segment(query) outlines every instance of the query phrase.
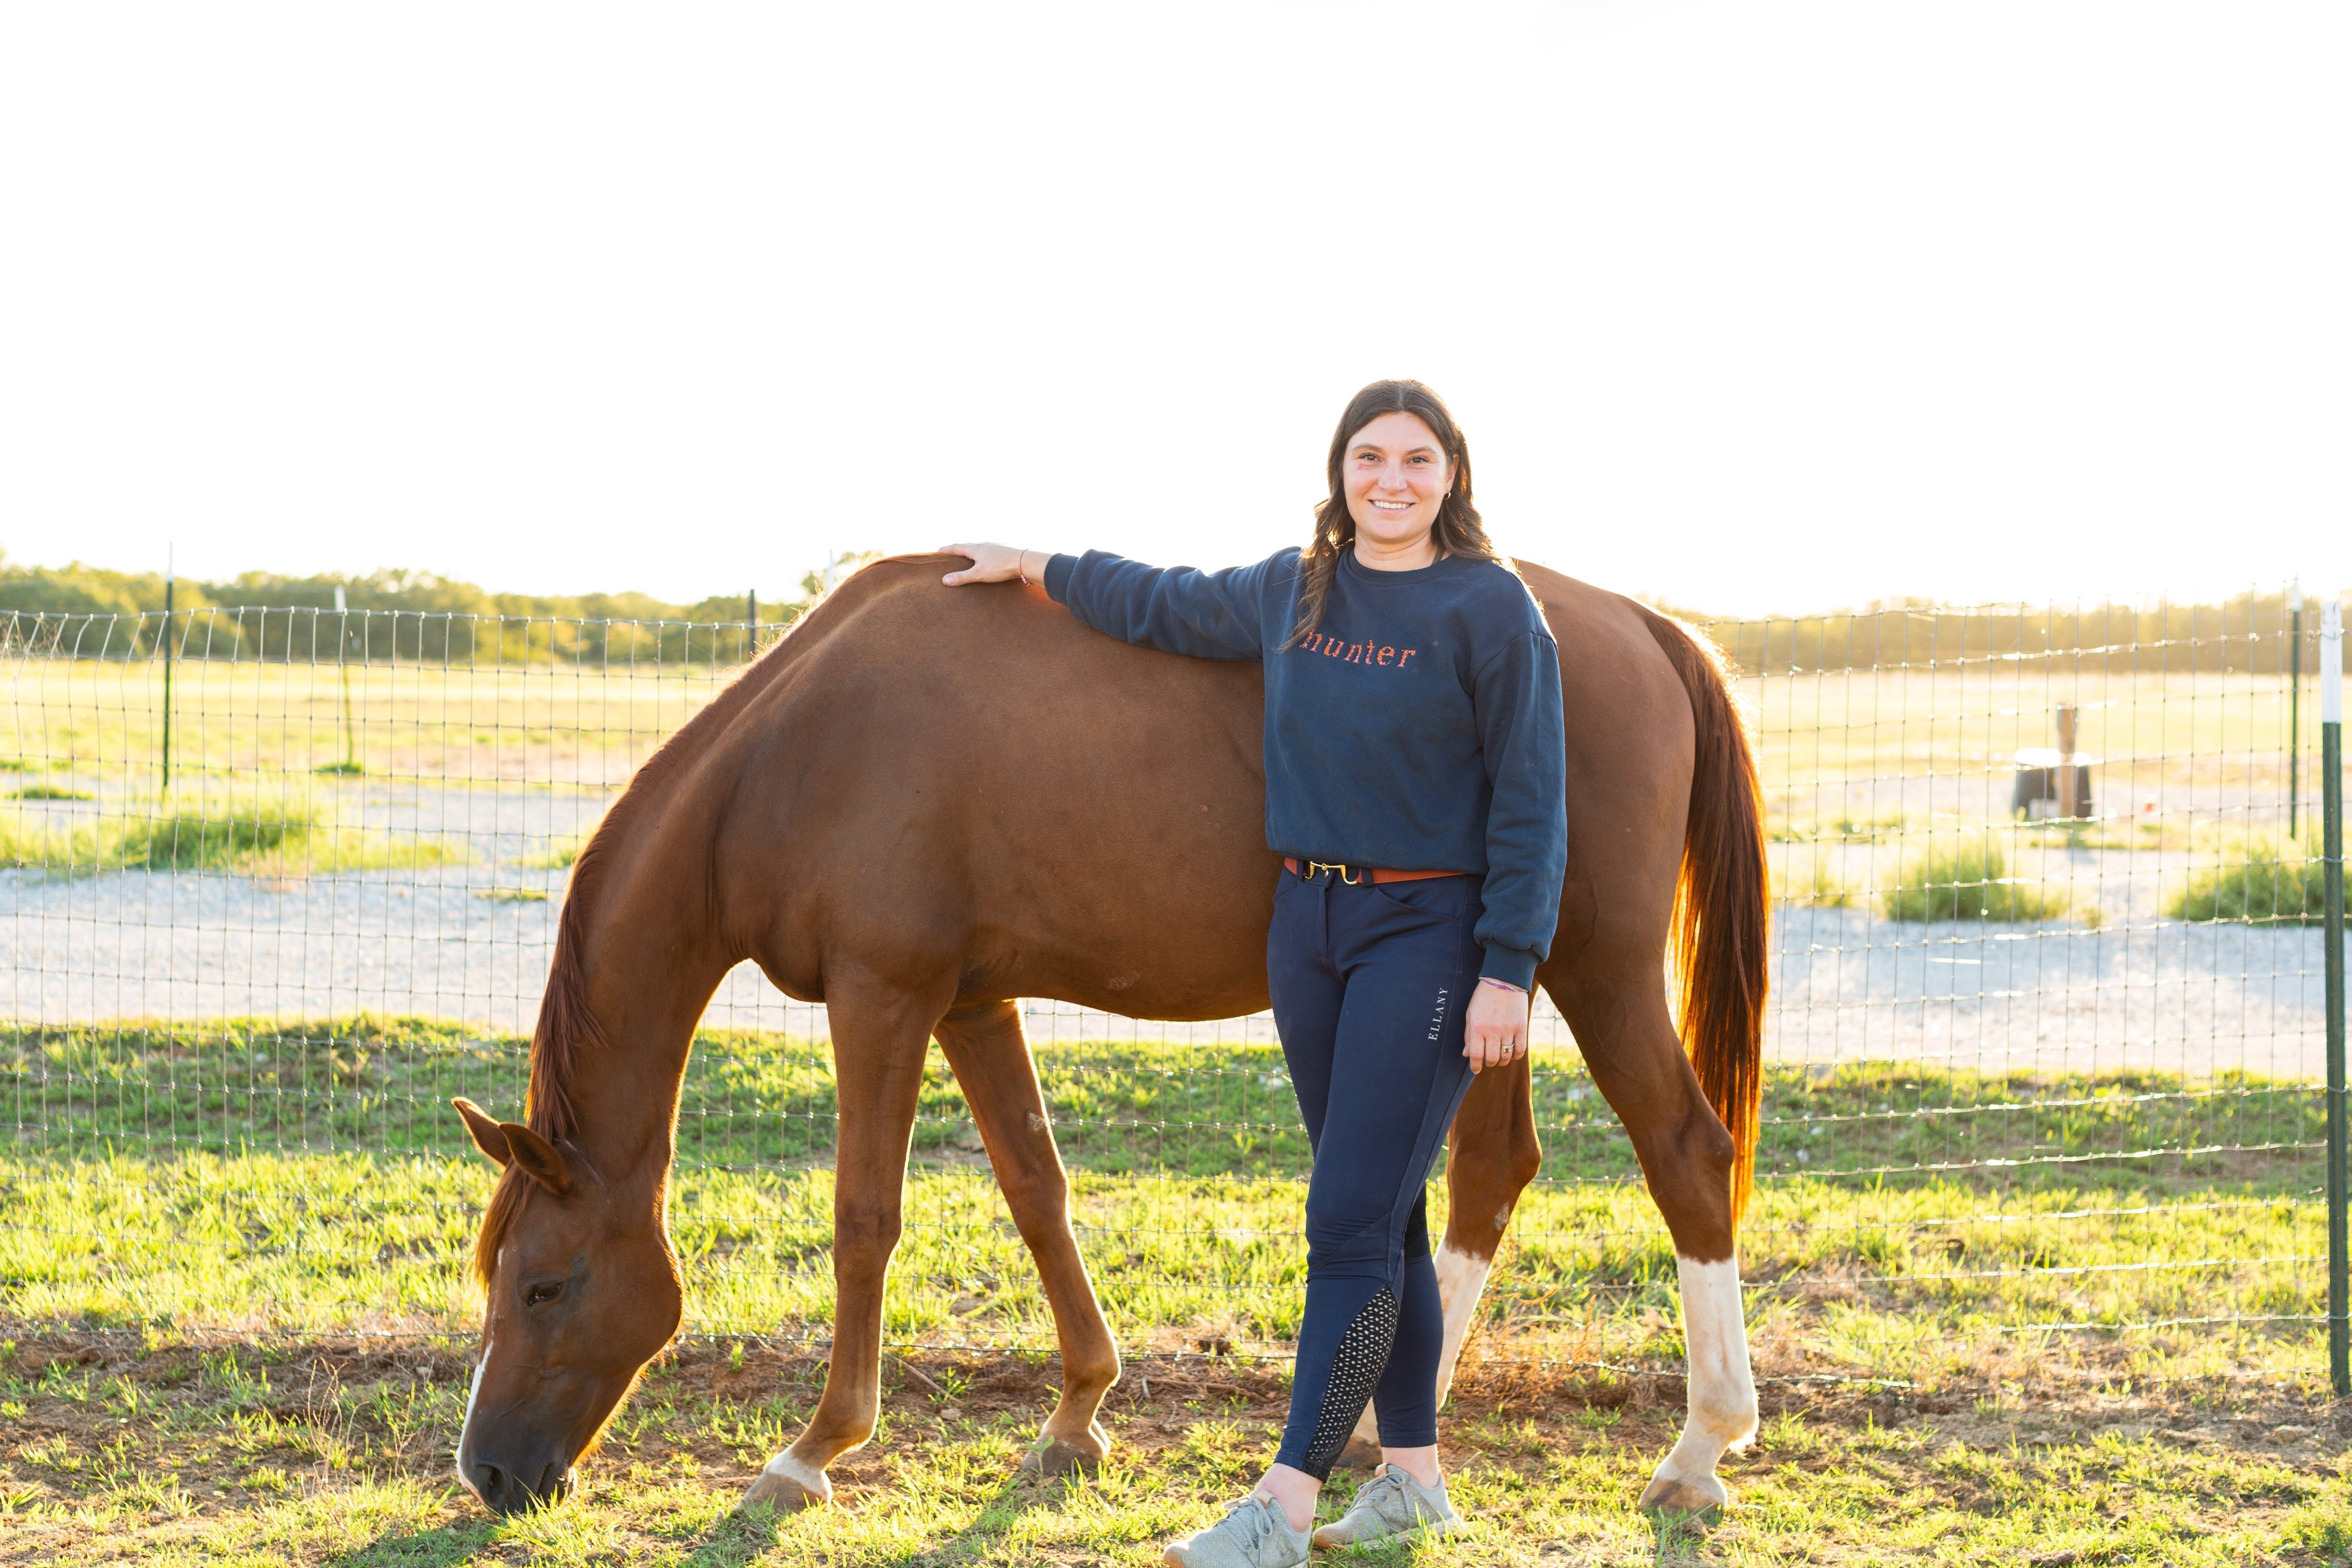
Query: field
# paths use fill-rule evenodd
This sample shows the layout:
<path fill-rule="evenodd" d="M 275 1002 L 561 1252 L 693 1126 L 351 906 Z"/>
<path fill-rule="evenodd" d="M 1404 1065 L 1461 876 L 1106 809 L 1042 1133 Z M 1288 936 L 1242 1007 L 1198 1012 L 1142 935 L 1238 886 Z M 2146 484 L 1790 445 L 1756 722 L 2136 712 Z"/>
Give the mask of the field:
<path fill-rule="evenodd" d="M 2079 708 L 2078 746 L 2114 773 L 2117 803 L 2165 785 L 2282 796 L 2288 709 L 2284 683 L 2274 677 L 2206 673 L 2088 675 L 2066 680 L 2026 667 L 1990 672 L 1981 664 L 1952 671 L 1905 669 L 1753 676 L 1738 683 L 1754 710 L 1761 765 L 1777 809 L 1828 823 L 1841 811 L 1822 795 L 1830 785 L 1882 812 L 1906 808 L 1902 784 L 1922 793 L 1914 809 L 1955 809 L 1942 796 L 1990 777 L 2006 803 L 2009 762 L 2018 748 L 2053 745 L 2051 715 L 2060 703 Z M 174 767 L 233 774 L 294 775 L 356 762 L 369 775 L 459 784 L 494 781 L 616 787 L 641 756 L 741 670 L 731 663 L 399 665 L 184 661 L 174 665 Z M 163 667 L 152 660 L 19 659 L 0 663 L 0 698 L 10 716 L 0 736 L 0 765 L 144 778 L 161 768 Z M 2308 769 L 2316 699 L 2307 688 L 2303 713 Z"/>
<path fill-rule="evenodd" d="M 890 1414 L 876 1444 L 843 1467 L 843 1508 L 788 1522 L 732 1517 L 733 1497 L 807 1408 L 829 1309 L 830 1077 L 822 1050 L 789 1037 L 707 1034 L 689 1075 L 672 1225 L 689 1275 L 688 1336 L 635 1398 L 574 1501 L 544 1519 L 494 1525 L 447 1476 L 478 1300 L 460 1266 L 488 1180 L 445 1105 L 450 1092 L 513 1104 L 520 1044 L 425 1023 L 360 1018 L 311 1026 L 20 1029 L 1 1037 L 18 1151 L 0 1157 L 0 1317 L 14 1324 L 0 1405 L 12 1431 L 0 1480 L 18 1561 L 446 1562 L 1128 1563 L 1243 1483 L 1283 1408 L 1281 1344 L 1295 1325 L 1301 1140 L 1273 1050 L 1085 1042 L 1044 1048 L 1040 1064 L 1076 1178 L 1081 1238 L 1131 1368 L 1112 1403 L 1120 1457 L 1096 1480 L 1022 1488 L 1007 1478 L 1053 1382 L 1043 1304 L 943 1066 L 928 1081 L 888 1311 Z M 1680 1371 L 1671 1251 L 1609 1116 L 1574 1069 L 1539 1079 L 1548 1166 L 1517 1217 L 1448 1419 L 1460 1497 L 1489 1515 L 1475 1537 L 1422 1553 L 1434 1563 L 1876 1560 L 2320 1561 L 2352 1548 L 2352 1496 L 2308 1321 L 2320 1298 L 2320 1211 L 2309 1194 L 2320 1100 L 2304 1086 L 2237 1079 L 2196 1092 L 2157 1076 L 2025 1079 L 1864 1065 L 1775 1074 L 1743 1262 L 1769 1419 L 1759 1451 L 1729 1468 L 1738 1505 L 1717 1521 L 1645 1521 L 1629 1504 L 1670 1436 Z M 1960 1127 L 2020 1156 L 1996 1168 L 1952 1168 Z M 2171 1321 L 2175 1326 L 2102 1333 L 2036 1325 Z"/>
<path fill-rule="evenodd" d="M 1011 1479 L 1055 1383 L 1045 1308 L 950 1077 L 932 1061 L 889 1296 L 883 1429 L 835 1471 L 843 1507 L 793 1521 L 736 1515 L 735 1498 L 813 1403 L 830 1328 L 832 1071 L 822 1016 L 739 972 L 708 1016 L 687 1081 L 670 1223 L 688 1277 L 687 1334 L 653 1370 L 563 1508 L 506 1524 L 488 1520 L 448 1473 L 481 1304 L 463 1265 L 490 1177 L 446 1106 L 460 1092 L 510 1115 L 569 856 L 635 764 L 741 668 L 731 662 L 331 662 L 189 659 L 175 666 L 167 791 L 159 664 L 26 658 L 0 667 L 0 956 L 7 988 L 0 1072 L 0 1563 L 1140 1563 L 1244 1485 L 1272 1444 L 1299 1300 L 1304 1135 L 1265 1021 L 1160 1030 L 1050 1008 L 1030 1019 L 1090 1269 L 1129 1364 L 1105 1417 L 1120 1447 L 1100 1477 L 1045 1485 Z M 1447 1417 L 1446 1458 L 1475 1531 L 1390 1563 L 2352 1563 L 2352 1425 L 2325 1390 L 2318 973 L 2309 853 L 2285 837 L 2285 693 L 2275 677 L 2116 673 L 1980 658 L 1966 665 L 1750 677 L 1778 898 L 1764 1136 L 1741 1258 L 1766 1422 L 1720 1518 L 1643 1519 L 1631 1504 L 1678 1423 L 1682 1341 L 1672 1252 L 1622 1138 L 1556 1016 L 1541 1012 L 1536 1116 L 1546 1150 L 1483 1303 Z M 2096 772 L 2089 821 L 2013 821 L 2016 752 L 2049 745 L 2063 706 Z"/>

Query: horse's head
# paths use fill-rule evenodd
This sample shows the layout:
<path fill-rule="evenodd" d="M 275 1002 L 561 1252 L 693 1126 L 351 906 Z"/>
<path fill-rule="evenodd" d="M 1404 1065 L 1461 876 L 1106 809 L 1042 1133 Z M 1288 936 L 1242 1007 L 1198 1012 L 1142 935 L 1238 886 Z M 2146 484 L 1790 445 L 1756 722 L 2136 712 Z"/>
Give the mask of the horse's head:
<path fill-rule="evenodd" d="M 475 1262 L 487 1295 L 482 1346 L 456 1461 L 460 1480 L 500 1515 L 558 1500 L 569 1489 L 573 1462 L 588 1451 L 645 1364 L 669 1342 L 680 1320 L 683 1289 L 662 1226 L 659 1182 L 608 1184 L 578 1155 L 518 1123 L 496 1121 L 470 1100 L 455 1101 L 477 1145 L 504 1171 L 484 1221 Z"/>

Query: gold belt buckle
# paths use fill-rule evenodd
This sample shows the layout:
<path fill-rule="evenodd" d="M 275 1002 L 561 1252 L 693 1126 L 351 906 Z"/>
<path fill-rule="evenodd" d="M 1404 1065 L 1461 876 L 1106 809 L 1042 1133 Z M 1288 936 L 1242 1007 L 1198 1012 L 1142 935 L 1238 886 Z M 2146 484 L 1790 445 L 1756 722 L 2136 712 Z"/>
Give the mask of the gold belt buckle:
<path fill-rule="evenodd" d="M 1361 877 L 1351 879 L 1349 874 L 1350 868 L 1343 863 L 1323 863 L 1311 861 L 1307 862 L 1311 873 L 1318 873 L 1328 870 L 1337 873 L 1340 884 L 1352 886 L 1360 884 Z"/>

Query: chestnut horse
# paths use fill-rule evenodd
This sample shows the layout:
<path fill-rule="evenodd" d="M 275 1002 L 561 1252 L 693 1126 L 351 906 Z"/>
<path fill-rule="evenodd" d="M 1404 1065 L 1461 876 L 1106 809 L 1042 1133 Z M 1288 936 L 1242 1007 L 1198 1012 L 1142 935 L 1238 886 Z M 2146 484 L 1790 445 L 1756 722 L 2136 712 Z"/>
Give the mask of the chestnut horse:
<path fill-rule="evenodd" d="M 745 1500 L 791 1508 L 829 1499 L 826 1466 L 869 1437 L 877 1414 L 883 1299 L 928 1042 L 937 1038 L 960 1083 L 1055 1318 L 1064 1387 L 1027 1463 L 1054 1474 L 1107 1455 L 1097 1409 L 1121 1366 L 1069 1222 L 1066 1181 L 1013 998 L 1046 996 L 1150 1020 L 1224 1019 L 1267 1005 L 1264 945 L 1277 865 L 1262 838 L 1261 669 L 1134 648 L 1086 628 L 1033 587 L 943 588 L 957 556 L 885 560 L 850 578 L 644 763 L 573 866 L 531 1052 L 526 1121 L 502 1123 L 460 1100 L 476 1143 L 502 1167 L 474 1258 L 487 1297 L 482 1346 L 457 1456 L 461 1479 L 500 1513 L 556 1499 L 643 1367 L 677 1331 L 683 1293 L 664 1217 L 677 1104 L 694 1028 L 723 975 L 748 957 L 788 996 L 827 1005 L 837 1082 L 834 1331 L 824 1390 L 803 1433 L 768 1465 Z M 1677 1250 L 1689 1362 L 1687 1424 L 1642 1500 L 1689 1511 L 1725 1501 L 1716 1461 L 1756 1426 L 1734 1245 L 1755 1142 L 1767 916 L 1759 801 L 1748 739 L 1711 648 L 1636 603 L 1525 565 L 1561 651 L 1570 847 L 1557 936 L 1538 978 L 1569 1022 L 1595 1082 L 1623 1123 Z M 1514 1204 L 1540 1164 L 1525 1059 L 1480 1075 L 1452 1131 L 1448 1223 L 1439 1258 L 1447 1377 Z M 1683 981 L 1679 1035 L 1666 988 L 1670 948 Z"/>

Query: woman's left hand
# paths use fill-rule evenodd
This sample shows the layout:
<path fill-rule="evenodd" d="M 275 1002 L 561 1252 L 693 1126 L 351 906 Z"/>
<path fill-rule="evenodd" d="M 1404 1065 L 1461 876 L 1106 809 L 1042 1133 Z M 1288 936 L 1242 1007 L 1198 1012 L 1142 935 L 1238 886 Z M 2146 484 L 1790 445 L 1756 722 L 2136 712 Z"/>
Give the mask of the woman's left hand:
<path fill-rule="evenodd" d="M 1474 1075 L 1488 1066 L 1510 1065 L 1527 1056 L 1527 1038 L 1531 1000 L 1526 993 L 1482 980 L 1475 985 L 1465 1017 L 1465 1041 L 1464 1051 Z"/>

